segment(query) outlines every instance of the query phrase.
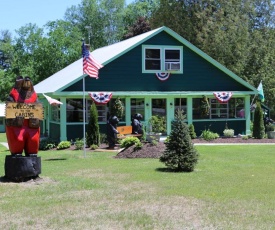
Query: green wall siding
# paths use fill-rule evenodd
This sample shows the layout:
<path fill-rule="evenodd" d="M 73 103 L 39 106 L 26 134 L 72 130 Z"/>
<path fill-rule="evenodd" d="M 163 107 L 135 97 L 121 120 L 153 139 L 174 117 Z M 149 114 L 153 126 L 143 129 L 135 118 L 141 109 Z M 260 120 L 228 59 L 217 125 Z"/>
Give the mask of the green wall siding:
<path fill-rule="evenodd" d="M 246 132 L 246 121 L 244 120 L 224 121 L 210 120 L 208 121 L 193 121 L 193 123 L 197 136 L 200 136 L 203 130 L 205 130 L 209 129 L 210 131 L 218 133 L 221 136 L 223 136 L 223 132 L 226 126 L 226 122 L 227 123 L 227 127 L 234 130 L 235 135 L 241 134 L 245 134 Z"/>
<path fill-rule="evenodd" d="M 50 131 L 49 129 L 50 136 L 51 138 L 59 141 L 60 139 L 60 126 L 59 124 L 51 123 L 50 124 Z"/>
<path fill-rule="evenodd" d="M 248 90 L 247 88 L 236 81 L 217 68 L 185 46 L 183 48 L 183 74 L 171 74 L 170 78 L 165 81 L 161 81 L 156 78 L 155 74 L 149 73 L 142 73 L 142 46 L 140 45 L 120 57 L 106 65 L 101 69 L 99 71 L 99 79 L 95 80 L 94 78 L 86 77 L 85 81 L 86 91 L 244 91 Z M 143 44 L 147 45 L 174 45 L 178 46 L 182 44 L 164 32 L 150 39 Z M 82 91 L 82 79 L 63 91 Z"/>

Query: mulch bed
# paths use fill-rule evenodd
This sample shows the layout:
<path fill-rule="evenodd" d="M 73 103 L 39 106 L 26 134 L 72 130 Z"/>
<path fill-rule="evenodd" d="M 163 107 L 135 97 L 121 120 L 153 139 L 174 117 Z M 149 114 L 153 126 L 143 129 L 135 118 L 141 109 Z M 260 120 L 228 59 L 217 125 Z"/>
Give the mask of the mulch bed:
<path fill-rule="evenodd" d="M 102 144 L 99 148 L 100 152 L 109 151 L 114 152 L 118 152 L 117 154 L 114 158 L 158 158 L 161 156 L 165 149 L 165 144 L 162 142 L 158 142 L 156 146 L 150 143 L 143 143 L 143 147 L 139 150 L 134 150 L 134 146 L 124 149 L 123 150 L 119 152 L 119 147 L 118 148 L 117 146 L 115 150 L 108 150 L 108 145 L 104 144 Z M 193 138 L 192 143 L 197 144 L 220 144 L 224 143 L 233 144 L 239 144 L 237 143 L 244 144 L 275 144 L 275 139 L 268 139 L 266 138 L 262 139 L 258 139 L 250 138 L 247 140 L 245 140 L 240 137 L 236 137 L 234 138 L 218 138 L 214 140 L 210 141 L 207 141 L 201 138 L 194 139 Z M 93 151 L 99 151 L 97 150 L 91 150 L 90 148 L 86 148 L 86 152 Z M 70 150 L 75 150 L 75 146 L 71 146 Z"/>
<path fill-rule="evenodd" d="M 135 150 L 133 146 L 129 147 L 130 148 L 125 149 L 116 155 L 115 158 L 158 158 L 161 156 L 165 149 L 165 145 L 163 142 L 159 142 L 157 145 L 153 145 L 150 143 L 144 143 L 142 148 L 139 150 Z M 206 140 L 200 138 L 194 139 L 192 141 L 195 145 L 198 144 L 220 144 L 225 143 L 234 144 L 240 143 L 247 144 L 251 143 L 255 144 L 264 143 L 271 143 L 275 144 L 275 139 L 255 139 L 251 138 L 247 140 L 243 140 L 242 138 L 236 138 L 218 138 L 214 140 L 210 141 L 206 141 Z"/>

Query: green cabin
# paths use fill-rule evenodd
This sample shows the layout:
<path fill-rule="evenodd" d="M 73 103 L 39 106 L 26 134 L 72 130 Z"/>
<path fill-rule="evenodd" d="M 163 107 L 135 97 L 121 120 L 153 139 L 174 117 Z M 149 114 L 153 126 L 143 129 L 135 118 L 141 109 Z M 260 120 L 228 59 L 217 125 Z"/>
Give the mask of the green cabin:
<path fill-rule="evenodd" d="M 97 105 L 99 115 L 98 120 L 102 134 L 104 134 L 110 105 L 119 97 L 125 107 L 124 115 L 120 119 L 119 125 L 131 125 L 131 117 L 137 113 L 142 114 L 144 127 L 148 130 L 148 121 L 152 115 L 157 115 L 164 118 L 166 122 L 166 136 L 171 132 L 171 123 L 177 109 L 182 109 L 186 115 L 186 122 L 193 125 L 198 136 L 204 129 L 209 129 L 222 135 L 226 125 L 231 129 L 235 129 L 235 134 L 250 134 L 250 96 L 257 94 L 257 89 L 239 77 L 179 35 L 167 27 L 162 27 L 114 44 L 94 50 L 91 54 L 96 60 L 105 66 L 99 70 L 99 79 L 92 78 L 83 73 L 83 62 L 81 58 L 33 87 L 44 105 L 44 119 L 42 127 L 42 133 L 47 133 L 50 137 L 62 140 L 69 140 L 83 137 L 83 122 L 88 126 L 90 106 L 94 99 L 91 95 L 108 94 L 112 98 L 106 103 Z M 59 106 L 50 106 L 42 93 L 48 96 L 60 100 L 63 104 Z"/>

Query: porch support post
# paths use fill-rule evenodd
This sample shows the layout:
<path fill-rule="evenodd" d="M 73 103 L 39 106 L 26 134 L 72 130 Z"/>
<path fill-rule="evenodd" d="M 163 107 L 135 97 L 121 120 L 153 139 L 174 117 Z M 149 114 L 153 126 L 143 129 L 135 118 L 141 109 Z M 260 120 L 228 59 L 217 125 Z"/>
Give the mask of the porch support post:
<path fill-rule="evenodd" d="M 167 98 L 166 103 L 167 113 L 167 117 L 166 121 L 167 125 L 166 124 L 167 130 L 167 135 L 169 135 L 171 131 L 171 123 L 174 118 L 174 101 L 173 99 L 175 98 Z"/>
<path fill-rule="evenodd" d="M 187 97 L 187 119 L 188 125 L 192 124 L 193 122 L 193 116 L 192 118 L 193 111 L 192 113 L 193 109 L 193 102 L 192 97 Z"/>
<path fill-rule="evenodd" d="M 245 96 L 245 113 L 246 125 L 246 129 L 245 133 L 246 135 L 250 135 L 251 134 L 250 125 L 251 118 L 250 113 L 251 115 L 250 110 L 250 95 L 246 95 L 248 96 Z"/>
<path fill-rule="evenodd" d="M 151 109 L 151 98 L 146 97 L 144 102 L 145 104 L 145 111 L 144 124 L 143 124 L 145 128 L 146 126 L 146 131 L 148 131 L 149 127 L 147 127 L 148 125 L 148 121 L 151 116 L 152 116 Z"/>
<path fill-rule="evenodd" d="M 125 109 L 126 107 L 125 112 L 125 119 L 126 125 L 129 125 L 127 126 L 131 125 L 131 106 L 130 99 L 131 98 L 127 97 L 125 99 Z"/>
<path fill-rule="evenodd" d="M 67 119 L 66 112 L 66 98 L 61 96 L 60 101 L 64 104 L 60 105 L 60 141 L 66 141 L 67 139 L 67 127 L 66 122 L 67 124 L 66 117 Z"/>

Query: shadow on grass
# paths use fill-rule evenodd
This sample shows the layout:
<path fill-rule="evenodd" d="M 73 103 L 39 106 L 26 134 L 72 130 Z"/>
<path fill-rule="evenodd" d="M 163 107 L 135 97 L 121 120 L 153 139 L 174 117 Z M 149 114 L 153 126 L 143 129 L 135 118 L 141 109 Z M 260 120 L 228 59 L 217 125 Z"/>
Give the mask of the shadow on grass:
<path fill-rule="evenodd" d="M 51 158 L 47 159 L 42 160 L 44 161 L 58 161 L 67 160 L 67 158 Z"/>
<path fill-rule="evenodd" d="M 156 171 L 160 172 L 171 173 L 189 173 L 191 172 L 184 171 L 180 171 L 175 169 L 165 168 L 156 168 Z"/>
<path fill-rule="evenodd" d="M 19 183 L 23 182 L 36 181 L 43 179 L 38 176 L 29 177 L 21 178 L 17 178 L 11 179 L 5 176 L 1 176 L 3 177 L 0 177 L 0 183 Z"/>

